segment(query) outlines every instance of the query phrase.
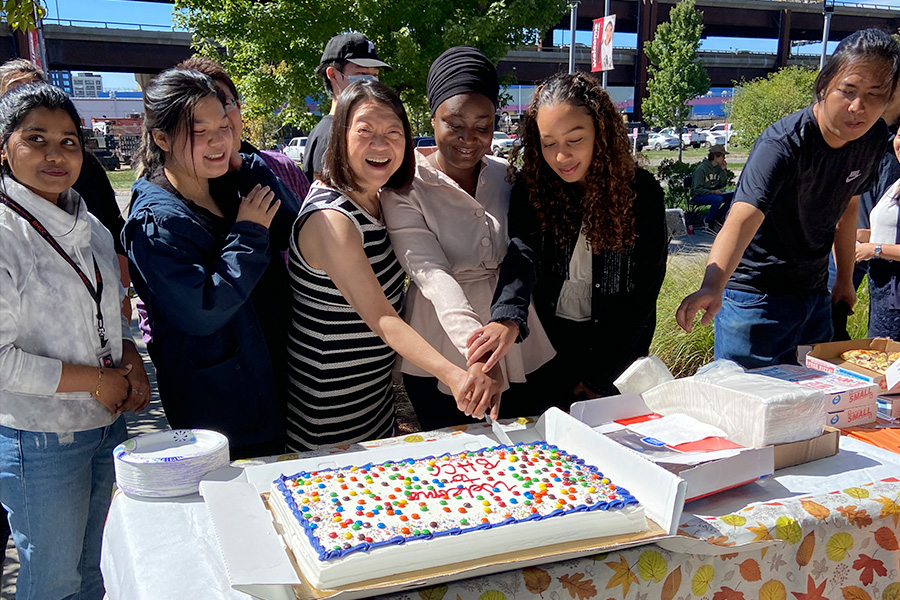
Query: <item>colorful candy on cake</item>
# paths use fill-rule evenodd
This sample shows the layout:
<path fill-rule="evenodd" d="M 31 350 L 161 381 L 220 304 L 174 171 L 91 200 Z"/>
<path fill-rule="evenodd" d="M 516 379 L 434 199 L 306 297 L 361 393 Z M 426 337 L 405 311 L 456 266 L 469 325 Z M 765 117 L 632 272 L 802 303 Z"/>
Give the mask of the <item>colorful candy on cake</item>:
<path fill-rule="evenodd" d="M 281 477 L 273 483 L 269 502 L 286 540 L 308 581 L 317 588 L 329 588 L 385 576 L 557 543 L 639 532 L 648 529 L 642 508 L 633 496 L 577 457 L 545 442 L 492 447 L 476 451 L 301 473 Z"/>

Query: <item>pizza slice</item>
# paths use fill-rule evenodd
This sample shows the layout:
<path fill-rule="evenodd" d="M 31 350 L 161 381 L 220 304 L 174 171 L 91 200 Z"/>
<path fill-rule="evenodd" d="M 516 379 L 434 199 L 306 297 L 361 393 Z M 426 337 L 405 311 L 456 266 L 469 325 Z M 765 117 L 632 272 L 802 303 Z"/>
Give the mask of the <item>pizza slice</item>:
<path fill-rule="evenodd" d="M 856 365 L 876 372 L 880 374 L 884 374 L 888 367 L 900 357 L 900 352 L 889 353 L 884 351 L 864 349 L 854 349 L 842 353 L 841 358 L 846 361 Z"/>

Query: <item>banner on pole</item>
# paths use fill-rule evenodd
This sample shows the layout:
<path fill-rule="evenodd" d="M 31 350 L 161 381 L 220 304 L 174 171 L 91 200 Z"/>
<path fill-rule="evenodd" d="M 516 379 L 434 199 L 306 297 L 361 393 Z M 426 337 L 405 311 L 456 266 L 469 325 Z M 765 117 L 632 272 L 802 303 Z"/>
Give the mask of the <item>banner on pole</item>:
<path fill-rule="evenodd" d="M 613 61 L 613 47 L 612 43 L 615 26 L 616 14 L 593 20 L 592 51 L 591 68 L 592 72 L 612 70 L 614 68 Z"/>

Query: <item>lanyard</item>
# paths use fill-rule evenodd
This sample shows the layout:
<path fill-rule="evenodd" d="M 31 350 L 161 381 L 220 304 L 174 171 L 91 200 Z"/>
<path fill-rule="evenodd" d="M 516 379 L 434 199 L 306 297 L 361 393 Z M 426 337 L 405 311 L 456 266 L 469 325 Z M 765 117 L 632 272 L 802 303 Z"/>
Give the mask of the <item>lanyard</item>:
<path fill-rule="evenodd" d="M 94 301 L 96 306 L 97 327 L 101 348 L 105 348 L 107 344 L 106 332 L 101 307 L 101 301 L 103 289 L 103 283 L 102 276 L 92 251 L 92 260 L 95 274 L 96 286 L 92 286 L 90 281 L 73 260 L 63 249 L 37 218 L 16 202 L 4 194 L 0 193 L 0 202 L 8 207 L 28 222 L 69 265 L 74 269 Z"/>

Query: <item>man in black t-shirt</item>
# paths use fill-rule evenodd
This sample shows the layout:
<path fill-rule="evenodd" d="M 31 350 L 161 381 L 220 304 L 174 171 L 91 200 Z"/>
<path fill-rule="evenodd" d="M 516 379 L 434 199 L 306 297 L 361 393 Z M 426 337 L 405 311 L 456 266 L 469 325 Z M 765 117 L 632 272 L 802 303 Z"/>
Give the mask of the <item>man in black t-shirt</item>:
<path fill-rule="evenodd" d="M 785 118 L 768 128 L 755 143 L 738 183 L 732 209 L 711 250 L 701 289 L 685 298 L 675 315 L 680 326 L 690 332 L 696 312 L 703 310 L 702 325 L 715 319 L 715 357 L 734 360 L 747 368 L 796 361 L 796 346 L 828 341 L 832 338 L 831 302 L 845 302 L 852 307 L 857 299 L 852 282 L 859 195 L 872 186 L 888 128 L 880 117 L 892 99 L 900 79 L 900 46 L 888 33 L 869 28 L 855 33 L 843 40 L 815 81 L 816 103 Z M 838 274 L 830 296 L 827 287 L 828 254 L 834 246 Z"/>
<path fill-rule="evenodd" d="M 316 72 L 323 79 L 324 87 L 332 98 L 330 113 L 324 116 L 310 133 L 304 151 L 303 169 L 308 181 L 313 182 L 322 169 L 324 154 L 330 140 L 332 120 L 340 94 L 352 81 L 368 79 L 378 79 L 380 68 L 392 69 L 389 65 L 380 60 L 374 45 L 367 37 L 360 33 L 355 32 L 336 36 L 327 43 Z"/>

